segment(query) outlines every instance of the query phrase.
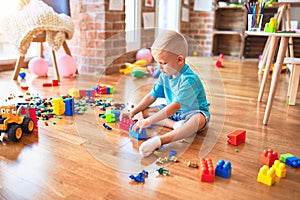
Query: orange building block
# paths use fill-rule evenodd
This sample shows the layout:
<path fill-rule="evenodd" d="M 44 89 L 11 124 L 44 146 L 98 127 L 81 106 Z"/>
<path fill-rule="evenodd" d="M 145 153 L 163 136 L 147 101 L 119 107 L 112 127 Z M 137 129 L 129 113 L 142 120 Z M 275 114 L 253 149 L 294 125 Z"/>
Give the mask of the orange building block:
<path fill-rule="evenodd" d="M 208 158 L 206 159 L 202 158 L 204 159 L 201 159 L 200 164 L 199 171 L 200 169 L 200 181 L 203 182 L 214 182 L 214 169 L 213 165 L 212 160 Z"/>

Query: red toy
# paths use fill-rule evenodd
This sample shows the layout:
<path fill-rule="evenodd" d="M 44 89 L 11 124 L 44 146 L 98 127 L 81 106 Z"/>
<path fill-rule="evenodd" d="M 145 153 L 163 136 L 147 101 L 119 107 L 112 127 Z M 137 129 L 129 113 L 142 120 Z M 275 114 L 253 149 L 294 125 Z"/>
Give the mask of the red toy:
<path fill-rule="evenodd" d="M 52 83 L 43 83 L 42 86 L 45 87 L 52 87 Z"/>
<path fill-rule="evenodd" d="M 215 66 L 219 68 L 223 67 L 222 66 L 222 62 L 220 60 L 216 60 L 218 61 L 215 61 Z"/>
<path fill-rule="evenodd" d="M 245 142 L 246 136 L 246 131 L 244 130 L 236 130 L 232 132 L 227 135 L 227 139 L 228 137 L 227 141 L 228 143 L 236 146 L 243 142 Z"/>
<path fill-rule="evenodd" d="M 122 118 L 119 125 L 119 128 L 125 130 L 125 131 L 129 131 L 130 125 L 130 124 L 134 124 L 135 122 L 135 121 L 128 118 Z"/>
<path fill-rule="evenodd" d="M 219 58 L 222 59 L 224 58 L 224 54 L 222 52 L 220 55 L 219 53 Z"/>
<path fill-rule="evenodd" d="M 206 159 L 202 158 L 204 159 L 201 159 L 200 164 L 200 181 L 203 182 L 214 182 L 214 174 L 215 174 L 213 165 L 212 160 L 208 158 Z"/>
<path fill-rule="evenodd" d="M 278 155 L 278 153 L 277 152 L 272 150 L 273 149 L 267 149 L 269 150 L 264 150 L 263 154 L 262 155 L 260 160 L 263 165 L 266 165 L 270 167 L 273 165 L 275 160 L 279 160 Z"/>

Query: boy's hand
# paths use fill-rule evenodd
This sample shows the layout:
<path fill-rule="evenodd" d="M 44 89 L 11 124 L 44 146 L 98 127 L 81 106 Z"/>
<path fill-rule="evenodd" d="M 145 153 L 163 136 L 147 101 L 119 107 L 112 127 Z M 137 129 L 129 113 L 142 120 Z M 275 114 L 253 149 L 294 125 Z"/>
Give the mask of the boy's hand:
<path fill-rule="evenodd" d="M 131 112 L 127 113 L 122 113 L 121 115 L 121 119 L 126 118 L 132 119 L 134 116 L 135 115 Z"/>
<path fill-rule="evenodd" d="M 132 119 L 130 117 L 130 113 L 121 113 L 121 119 L 127 118 Z"/>
<path fill-rule="evenodd" d="M 136 122 L 132 128 L 132 129 L 135 133 L 138 128 L 139 128 L 139 132 L 141 133 L 143 128 L 146 128 L 150 126 L 151 125 L 151 121 L 148 117 L 147 119 L 143 119 Z"/>

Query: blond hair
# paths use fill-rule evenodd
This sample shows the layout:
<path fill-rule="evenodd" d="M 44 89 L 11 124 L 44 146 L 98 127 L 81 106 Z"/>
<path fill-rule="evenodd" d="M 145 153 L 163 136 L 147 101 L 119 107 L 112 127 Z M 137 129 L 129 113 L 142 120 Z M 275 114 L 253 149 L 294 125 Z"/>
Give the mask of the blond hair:
<path fill-rule="evenodd" d="M 188 44 L 184 36 L 177 32 L 173 31 L 164 31 L 159 34 L 158 35 L 151 48 L 152 53 L 154 56 L 155 57 L 162 51 L 167 51 L 174 54 L 184 56 L 182 57 L 186 57 L 188 52 Z"/>

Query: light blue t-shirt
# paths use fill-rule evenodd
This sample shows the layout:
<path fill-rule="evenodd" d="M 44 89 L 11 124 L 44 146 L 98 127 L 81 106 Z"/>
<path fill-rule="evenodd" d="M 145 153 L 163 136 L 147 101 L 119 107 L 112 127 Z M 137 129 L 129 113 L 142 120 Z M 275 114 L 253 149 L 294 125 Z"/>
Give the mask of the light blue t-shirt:
<path fill-rule="evenodd" d="M 187 64 L 185 64 L 180 73 L 176 77 L 172 78 L 165 74 L 160 74 L 158 81 L 154 85 L 150 93 L 151 96 L 155 98 L 165 98 L 167 105 L 171 104 L 173 102 L 177 102 L 183 105 L 178 112 L 182 114 L 195 110 L 201 110 L 210 120 L 210 116 L 209 109 L 210 104 L 207 100 L 205 90 L 201 81 L 197 74 L 193 72 Z"/>

